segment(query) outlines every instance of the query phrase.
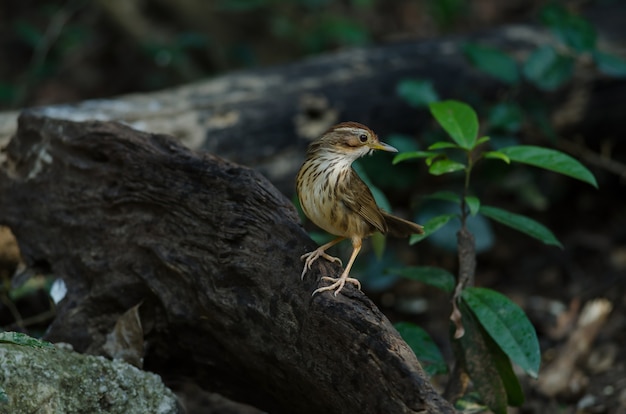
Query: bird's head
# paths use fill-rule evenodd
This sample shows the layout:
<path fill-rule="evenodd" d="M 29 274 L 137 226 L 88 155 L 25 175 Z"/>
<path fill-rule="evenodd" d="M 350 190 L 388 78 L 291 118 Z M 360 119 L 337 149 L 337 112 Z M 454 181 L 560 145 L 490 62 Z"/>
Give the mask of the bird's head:
<path fill-rule="evenodd" d="M 309 152 L 314 152 L 321 151 L 341 155 L 352 160 L 355 160 L 375 150 L 379 150 L 391 152 L 398 152 L 396 148 L 380 141 L 375 133 L 368 127 L 359 123 L 353 122 L 343 122 L 332 127 L 327 131 L 317 140 L 312 143 Z"/>

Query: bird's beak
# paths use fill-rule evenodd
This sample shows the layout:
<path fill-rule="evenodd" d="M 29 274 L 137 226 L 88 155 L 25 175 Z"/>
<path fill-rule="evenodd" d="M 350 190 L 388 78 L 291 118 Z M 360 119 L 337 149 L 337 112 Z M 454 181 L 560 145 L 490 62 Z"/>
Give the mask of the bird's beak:
<path fill-rule="evenodd" d="M 398 150 L 394 147 L 383 142 L 376 142 L 369 144 L 369 147 L 374 150 L 380 150 L 390 152 L 398 152 Z"/>

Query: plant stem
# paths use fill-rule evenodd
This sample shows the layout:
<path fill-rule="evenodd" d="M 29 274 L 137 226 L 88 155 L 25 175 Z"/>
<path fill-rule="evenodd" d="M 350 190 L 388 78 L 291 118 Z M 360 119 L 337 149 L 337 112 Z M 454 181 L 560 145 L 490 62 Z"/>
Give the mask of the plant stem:
<path fill-rule="evenodd" d="M 471 173 L 473 166 L 472 152 L 468 150 L 467 155 L 468 160 L 465 178 L 465 182 L 461 204 L 462 213 L 461 216 L 461 227 L 457 234 L 457 246 L 459 258 L 459 270 L 458 285 L 457 289 L 462 289 L 466 286 L 473 286 L 476 263 L 475 240 L 473 234 L 466 228 L 466 221 L 468 213 L 465 199 L 468 194 Z"/>
<path fill-rule="evenodd" d="M 473 286 L 474 282 L 476 263 L 475 240 L 473 234 L 463 225 L 457 233 L 457 245 L 459 261 L 459 270 L 458 285 L 462 285 L 461 289 L 467 286 Z"/>
<path fill-rule="evenodd" d="M 456 287 L 452 299 L 453 311 L 449 319 L 455 324 L 456 330 L 454 336 L 457 339 L 463 336 L 464 330 L 461 319 L 461 313 L 458 307 L 458 302 L 465 287 L 474 285 L 474 280 L 476 264 L 475 240 L 473 234 L 466 228 L 466 221 L 468 213 L 465 199 L 468 193 L 470 179 L 473 162 L 470 150 L 467 154 L 468 162 L 466 170 L 465 183 L 461 200 L 461 227 L 457 234 L 457 246 L 459 261 L 459 270 Z"/>
<path fill-rule="evenodd" d="M 473 163 L 471 151 L 467 151 L 467 155 L 468 161 L 465 178 L 465 183 L 461 200 L 461 227 L 457 233 L 457 246 L 459 262 L 459 271 L 456 285 L 452 299 L 453 310 L 450 319 L 454 324 L 455 328 L 454 339 L 457 340 L 463 336 L 465 332 L 462 321 L 462 315 L 458 305 L 462 292 L 465 287 L 474 285 L 476 262 L 475 240 L 473 234 L 466 228 L 466 221 L 468 214 L 467 207 L 465 199 L 468 194 L 470 180 Z M 449 400 L 454 401 L 460 396 L 466 393 L 469 380 L 467 369 L 463 360 L 463 353 L 459 341 L 453 341 L 452 345 L 456 358 L 456 362 L 448 384 L 445 391 L 445 395 Z"/>

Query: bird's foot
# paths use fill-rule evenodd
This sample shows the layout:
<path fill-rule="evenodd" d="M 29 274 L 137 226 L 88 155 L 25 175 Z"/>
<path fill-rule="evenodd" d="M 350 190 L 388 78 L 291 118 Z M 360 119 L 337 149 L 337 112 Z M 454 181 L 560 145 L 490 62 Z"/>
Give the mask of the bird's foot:
<path fill-rule="evenodd" d="M 323 277 L 320 279 L 333 282 L 335 282 L 330 285 L 316 289 L 312 294 L 312 296 L 318 293 L 326 291 L 334 291 L 335 297 L 342 290 L 346 282 L 352 283 L 361 291 L 361 285 L 358 279 L 352 278 L 343 275 L 339 278 Z"/>
<path fill-rule="evenodd" d="M 321 256 L 331 262 L 337 262 L 342 267 L 342 261 L 338 257 L 334 257 L 329 255 L 323 249 L 319 248 L 311 252 L 305 254 L 301 256 L 301 260 L 305 260 L 304 268 L 301 275 L 301 279 L 303 279 L 307 271 L 311 269 L 311 265 Z"/>

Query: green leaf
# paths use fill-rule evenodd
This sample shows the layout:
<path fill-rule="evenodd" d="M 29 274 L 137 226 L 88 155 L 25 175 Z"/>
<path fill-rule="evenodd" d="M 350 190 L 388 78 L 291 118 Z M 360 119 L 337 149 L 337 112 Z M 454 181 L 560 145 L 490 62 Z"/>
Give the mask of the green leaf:
<path fill-rule="evenodd" d="M 483 136 L 477 140 L 475 145 L 477 146 L 487 142 L 491 139 L 490 138 L 489 136 Z"/>
<path fill-rule="evenodd" d="M 442 290 L 448 293 L 452 292 L 455 286 L 455 276 L 443 268 L 427 266 L 417 266 L 415 267 L 409 267 L 389 269 L 388 272 L 394 274 L 432 286 Z"/>
<path fill-rule="evenodd" d="M 493 349 L 498 346 L 490 347 L 488 334 L 486 334 L 464 301 L 460 301 L 459 306 L 462 316 L 461 320 L 465 331 L 463 336 L 457 340 L 453 341 L 454 354 L 459 356 L 460 360 L 471 379 L 483 402 L 496 414 L 506 414 L 508 402 L 506 388 L 498 370 L 498 365 L 494 358 Z"/>
<path fill-rule="evenodd" d="M 468 287 L 462 291 L 462 298 L 485 329 L 503 352 L 532 377 L 537 379 L 541 358 L 539 343 L 535 330 L 522 309 L 505 296 L 491 289 L 472 287 Z"/>
<path fill-rule="evenodd" d="M 417 357 L 425 371 L 431 376 L 438 374 L 443 374 L 447 372 L 447 366 L 445 360 L 437 346 L 428 333 L 420 327 L 408 322 L 399 322 L 393 326 L 397 329 L 401 336 L 413 351 Z"/>
<path fill-rule="evenodd" d="M 433 175 L 437 176 L 458 171 L 463 170 L 467 167 L 464 164 L 454 161 L 447 159 L 442 159 L 434 162 L 430 165 L 429 169 L 429 173 Z"/>
<path fill-rule="evenodd" d="M 524 393 L 518 378 L 513 370 L 510 359 L 488 335 L 484 335 L 493 359 L 507 394 L 507 399 L 508 405 L 518 407 L 522 405 L 524 401 Z"/>
<path fill-rule="evenodd" d="M 508 134 L 512 134 L 516 133 L 521 129 L 524 119 L 522 111 L 519 105 L 511 103 L 501 103 L 493 106 L 488 113 L 488 121 L 491 129 L 498 131 L 504 132 Z"/>
<path fill-rule="evenodd" d="M 447 191 L 443 190 L 444 191 L 439 191 L 435 193 L 425 196 L 426 197 L 424 198 L 441 200 L 453 202 L 457 204 L 460 204 L 460 198 L 458 194 L 451 191 Z"/>
<path fill-rule="evenodd" d="M 432 155 L 430 156 L 425 159 L 425 164 L 430 167 L 434 161 L 438 159 L 445 158 L 445 154 L 438 153 L 434 155 Z"/>
<path fill-rule="evenodd" d="M 562 248 L 561 244 L 556 238 L 552 232 L 544 226 L 536 221 L 527 217 L 506 211 L 499 208 L 483 205 L 481 205 L 479 211 L 484 215 L 507 226 L 508 226 L 537 239 L 548 245 L 554 245 Z"/>
<path fill-rule="evenodd" d="M 465 198 L 465 202 L 467 205 L 470 211 L 471 215 L 473 215 L 473 216 L 477 214 L 480 208 L 480 201 L 477 197 L 473 196 L 466 196 Z"/>
<path fill-rule="evenodd" d="M 599 71 L 607 75 L 612 76 L 618 78 L 626 78 L 626 59 L 624 59 L 619 56 L 608 53 L 598 51 L 594 51 L 592 56 Z"/>
<path fill-rule="evenodd" d="M 446 214 L 431 218 L 429 221 L 424 224 L 424 234 L 413 234 L 410 238 L 410 244 L 414 244 L 424 239 L 438 230 L 449 222 L 453 218 L 457 217 L 457 214 Z"/>
<path fill-rule="evenodd" d="M 572 77 L 574 70 L 574 58 L 558 54 L 552 46 L 544 45 L 534 50 L 523 65 L 523 72 L 527 79 L 540 89 L 547 91 L 553 91 L 562 85 Z"/>
<path fill-rule="evenodd" d="M 543 8 L 540 14 L 540 18 L 543 23 L 548 26 L 555 35 L 558 38 L 565 44 L 578 52 L 587 52 L 595 49 L 597 35 L 595 29 L 587 20 L 580 16 L 570 12 L 561 5 L 552 4 Z"/>
<path fill-rule="evenodd" d="M 429 105 L 430 110 L 435 119 L 458 145 L 464 149 L 470 150 L 474 148 L 478 132 L 478 119 L 476 114 L 472 107 L 462 102 L 451 100 L 435 102 Z"/>
<path fill-rule="evenodd" d="M 395 156 L 392 163 L 397 164 L 403 161 L 414 159 L 419 159 L 434 156 L 440 155 L 439 153 L 428 151 L 413 151 L 411 152 L 407 152 L 401 153 Z"/>
<path fill-rule="evenodd" d="M 510 165 L 511 159 L 505 154 L 499 151 L 488 151 L 483 153 L 482 154 L 483 157 L 489 159 L 499 159 Z"/>
<path fill-rule="evenodd" d="M 509 157 L 510 160 L 542 168 L 572 177 L 598 188 L 598 185 L 594 176 L 587 168 L 574 158 L 566 154 L 556 150 L 535 146 L 520 145 L 502 148 L 498 151 Z"/>
<path fill-rule="evenodd" d="M 448 149 L 450 148 L 455 149 L 461 148 L 456 144 L 448 142 L 436 142 L 428 147 L 428 150 Z"/>
<path fill-rule="evenodd" d="M 0 389 L 0 404 L 4 404 L 9 402 L 9 398 L 5 391 L 1 386 Z"/>
<path fill-rule="evenodd" d="M 519 83 L 519 75 L 516 61 L 509 55 L 495 48 L 472 43 L 468 43 L 463 46 L 463 50 L 466 56 L 473 66 L 499 80 L 505 83 L 513 85 Z"/>
<path fill-rule="evenodd" d="M 0 332 L 0 343 L 7 343 L 25 346 L 33 348 L 39 348 L 56 349 L 52 343 L 34 338 L 22 333 L 14 332 Z"/>
<path fill-rule="evenodd" d="M 432 102 L 439 100 L 438 95 L 431 81 L 427 80 L 406 79 L 401 81 L 397 86 L 396 90 L 397 94 L 401 97 L 410 105 L 416 108 L 426 107 Z"/>

